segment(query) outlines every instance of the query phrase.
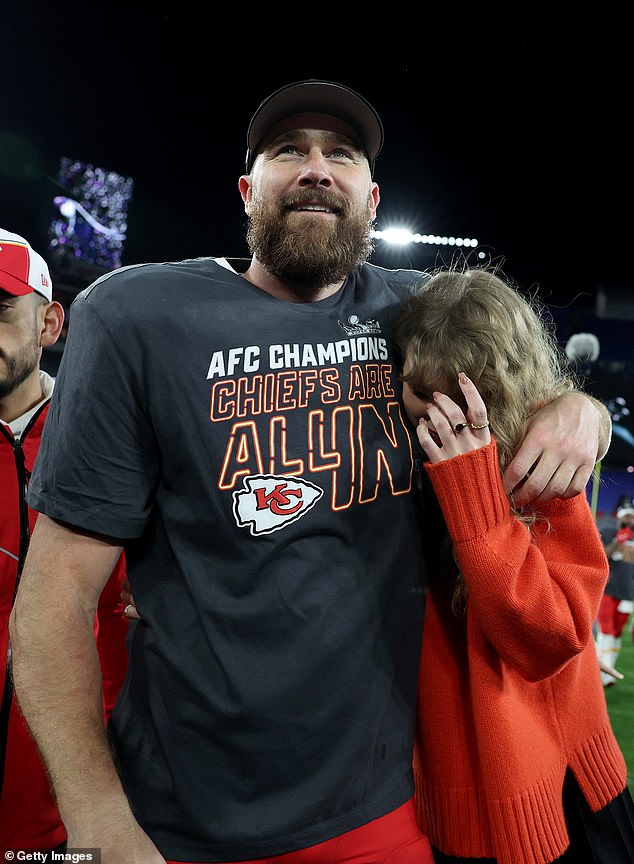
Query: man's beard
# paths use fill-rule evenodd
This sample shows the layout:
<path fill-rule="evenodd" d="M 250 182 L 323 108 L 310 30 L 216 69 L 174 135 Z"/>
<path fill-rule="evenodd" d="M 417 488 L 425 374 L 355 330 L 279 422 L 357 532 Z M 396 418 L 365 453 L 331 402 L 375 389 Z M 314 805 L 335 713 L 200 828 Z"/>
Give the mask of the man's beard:
<path fill-rule="evenodd" d="M 5 352 L 0 349 L 0 399 L 5 398 L 13 393 L 38 367 L 40 360 L 40 352 L 36 332 L 34 342 L 24 347 L 17 355 L 7 356 Z"/>
<path fill-rule="evenodd" d="M 312 189 L 281 202 L 278 209 L 267 208 L 261 200 L 254 200 L 247 233 L 247 241 L 250 251 L 269 272 L 280 280 L 311 291 L 335 284 L 342 280 L 368 259 L 373 249 L 370 233 L 371 220 L 369 210 L 350 212 L 347 204 L 326 190 L 317 193 Z M 290 210 L 305 203 L 317 202 L 332 209 L 337 214 L 336 219 L 319 217 L 307 212 L 304 218 L 296 212 L 291 217 L 296 227 L 289 227 Z"/>

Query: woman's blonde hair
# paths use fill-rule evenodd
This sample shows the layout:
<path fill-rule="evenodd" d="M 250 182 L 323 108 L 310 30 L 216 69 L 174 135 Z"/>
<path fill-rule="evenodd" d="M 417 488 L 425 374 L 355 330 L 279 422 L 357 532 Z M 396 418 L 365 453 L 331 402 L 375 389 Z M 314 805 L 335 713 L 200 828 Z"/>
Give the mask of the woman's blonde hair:
<path fill-rule="evenodd" d="M 487 408 L 491 434 L 496 440 L 501 471 L 507 467 L 524 435 L 526 422 L 530 415 L 557 396 L 576 388 L 577 383 L 557 342 L 552 318 L 535 298 L 527 298 L 497 270 L 477 268 L 437 270 L 426 283 L 419 287 L 406 299 L 396 323 L 395 337 L 408 371 L 401 376 L 422 399 L 433 401 L 432 391 L 442 391 L 467 411 L 465 402 L 457 382 L 458 373 L 464 371 L 475 384 Z M 455 578 L 451 607 L 456 615 L 464 615 L 467 601 L 466 585 L 458 569 L 448 537 L 442 560 L 443 570 L 449 566 Z M 513 512 L 530 527 L 537 515 Z"/>
<path fill-rule="evenodd" d="M 402 376 L 412 389 L 431 401 L 434 389 L 445 393 L 467 410 L 457 382 L 458 373 L 464 371 L 477 387 L 487 407 L 491 433 L 496 438 L 502 470 L 506 468 L 523 436 L 526 421 L 532 413 L 561 394 L 575 389 L 577 384 L 555 337 L 554 324 L 543 306 L 534 298 L 527 298 L 507 279 L 502 278 L 498 270 L 477 267 L 465 269 L 451 268 L 437 271 L 405 301 L 396 325 L 396 340 L 403 357 L 407 357 L 407 373 Z"/>

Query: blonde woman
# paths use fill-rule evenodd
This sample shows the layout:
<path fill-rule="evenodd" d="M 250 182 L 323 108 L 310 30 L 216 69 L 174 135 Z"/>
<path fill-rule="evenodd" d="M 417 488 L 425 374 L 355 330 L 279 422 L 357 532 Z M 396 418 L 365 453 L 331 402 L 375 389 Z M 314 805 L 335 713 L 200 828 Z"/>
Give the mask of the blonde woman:
<path fill-rule="evenodd" d="M 626 766 L 609 721 L 592 633 L 608 570 L 605 552 L 585 495 L 514 508 L 512 490 L 504 489 L 502 475 L 522 437 L 527 419 L 546 402 L 575 387 L 560 354 L 550 321 L 534 299 L 526 298 L 496 272 L 485 268 L 439 271 L 407 300 L 397 324 L 397 340 L 403 356 L 404 403 L 426 457 L 423 475 L 430 482 L 440 508 L 439 522 L 447 537 L 444 552 L 431 559 L 433 574 L 426 606 L 419 684 L 418 724 L 415 759 L 417 813 L 421 828 L 431 839 L 437 864 L 471 861 L 504 864 L 546 864 L 550 862 L 616 864 L 634 861 L 634 808 L 626 784 Z"/>

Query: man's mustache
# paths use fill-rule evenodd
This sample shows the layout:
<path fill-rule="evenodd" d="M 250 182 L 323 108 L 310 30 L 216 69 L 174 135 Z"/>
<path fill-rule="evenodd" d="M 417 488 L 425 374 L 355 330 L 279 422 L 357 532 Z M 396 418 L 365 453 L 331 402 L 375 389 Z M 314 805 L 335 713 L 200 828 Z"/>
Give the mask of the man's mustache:
<path fill-rule="evenodd" d="M 319 205 L 339 213 L 346 213 L 346 201 L 339 196 L 326 190 L 307 189 L 305 192 L 299 192 L 290 197 L 283 200 L 282 204 L 285 209 L 293 209 L 309 205 Z"/>

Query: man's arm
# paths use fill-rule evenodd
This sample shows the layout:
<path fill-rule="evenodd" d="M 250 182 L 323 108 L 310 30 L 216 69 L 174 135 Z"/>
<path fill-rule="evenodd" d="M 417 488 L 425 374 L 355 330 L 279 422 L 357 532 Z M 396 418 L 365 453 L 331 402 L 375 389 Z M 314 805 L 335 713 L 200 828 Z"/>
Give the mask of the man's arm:
<path fill-rule="evenodd" d="M 102 864 L 164 864 L 164 860 L 134 818 L 116 772 L 108 746 L 103 717 L 100 664 L 94 637 L 94 620 L 99 597 L 121 553 L 121 547 L 100 538 L 74 531 L 40 514 L 33 533 L 10 623 L 15 693 L 50 774 L 61 815 L 69 835 L 68 847 L 102 849 Z"/>
<path fill-rule="evenodd" d="M 594 397 L 586 394 L 586 398 L 592 403 L 599 415 L 599 427 L 598 448 L 595 462 L 602 460 L 605 456 L 611 443 L 612 429 L 612 422 L 610 413 L 604 403 Z"/>
<path fill-rule="evenodd" d="M 598 460 L 604 457 L 610 444 L 612 427 L 610 414 L 602 402 L 590 396 L 576 391 L 562 395 L 531 416 L 528 423 L 525 437 L 517 453 L 503 475 L 506 492 L 513 492 L 513 499 L 517 507 L 530 502 L 543 502 L 558 497 L 572 497 L 584 490 Z"/>

